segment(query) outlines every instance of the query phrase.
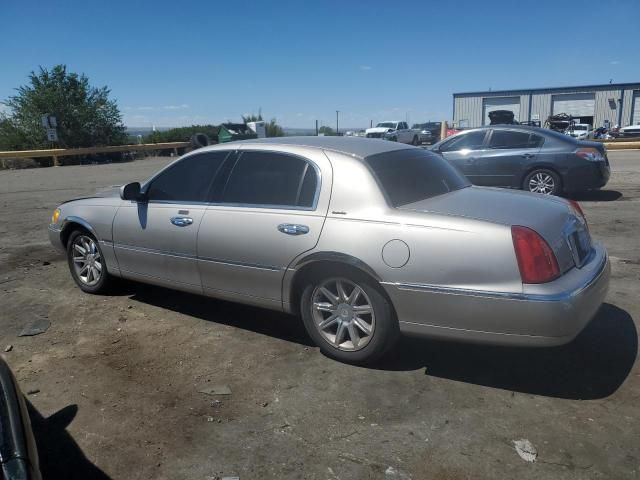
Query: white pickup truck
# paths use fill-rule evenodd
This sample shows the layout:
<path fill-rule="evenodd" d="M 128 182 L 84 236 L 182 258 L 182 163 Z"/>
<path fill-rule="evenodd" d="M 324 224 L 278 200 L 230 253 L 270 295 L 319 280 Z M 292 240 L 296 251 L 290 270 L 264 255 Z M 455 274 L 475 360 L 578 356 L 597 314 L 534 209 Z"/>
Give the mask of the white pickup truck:
<path fill-rule="evenodd" d="M 366 138 L 380 138 L 407 144 L 419 145 L 420 140 L 418 131 L 413 129 L 409 129 L 408 124 L 403 121 L 385 121 L 377 124 L 376 127 L 370 128 L 366 130 Z"/>

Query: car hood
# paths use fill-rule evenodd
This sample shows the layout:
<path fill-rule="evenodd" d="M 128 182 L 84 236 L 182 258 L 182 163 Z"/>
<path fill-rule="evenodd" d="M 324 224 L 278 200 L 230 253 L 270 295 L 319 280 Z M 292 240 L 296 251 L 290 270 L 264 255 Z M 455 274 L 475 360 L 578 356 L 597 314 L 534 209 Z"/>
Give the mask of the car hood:
<path fill-rule="evenodd" d="M 75 201 L 80 200 L 95 198 L 115 198 L 120 196 L 120 185 L 111 186 L 101 190 L 97 191 L 95 194 L 83 197 L 79 197 L 67 200 L 61 204 L 63 204 Z"/>
<path fill-rule="evenodd" d="M 402 209 L 444 215 L 458 216 L 508 226 L 519 225 L 531 228 L 540 234 L 553 249 L 563 272 L 574 265 L 565 237 L 565 229 L 570 222 L 575 222 L 576 218 L 567 202 L 560 198 L 525 192 L 495 188 L 470 186 L 456 191 L 400 207 Z"/>
<path fill-rule="evenodd" d="M 393 129 L 386 127 L 376 127 L 372 128 L 366 129 L 366 133 L 383 133 L 388 132 L 393 130 Z"/>

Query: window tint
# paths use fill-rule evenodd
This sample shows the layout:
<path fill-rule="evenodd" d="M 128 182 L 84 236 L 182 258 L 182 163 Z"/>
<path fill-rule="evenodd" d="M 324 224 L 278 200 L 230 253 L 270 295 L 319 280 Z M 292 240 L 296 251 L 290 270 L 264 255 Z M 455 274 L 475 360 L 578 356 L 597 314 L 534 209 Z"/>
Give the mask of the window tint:
<path fill-rule="evenodd" d="M 535 148 L 541 146 L 543 141 L 542 137 L 528 132 L 523 132 L 503 130 L 494 130 L 489 143 L 489 148 L 496 149 L 508 149 L 531 148 Z"/>
<path fill-rule="evenodd" d="M 211 184 L 216 173 L 229 152 L 211 152 L 193 155 L 181 160 L 163 172 L 153 180 L 148 190 L 148 200 L 156 200 L 193 202 L 207 202 L 207 195 Z"/>
<path fill-rule="evenodd" d="M 441 152 L 457 151 L 465 149 L 473 150 L 477 150 L 482 148 L 486 131 L 482 130 L 480 131 L 474 131 L 457 135 L 455 137 L 441 145 L 440 150 Z"/>
<path fill-rule="evenodd" d="M 243 152 L 231 173 L 222 197 L 224 203 L 278 206 L 305 207 L 312 207 L 315 196 L 318 179 L 315 170 L 309 163 L 298 157 L 270 152 Z"/>
<path fill-rule="evenodd" d="M 389 152 L 367 157 L 366 161 L 373 171 L 381 188 L 385 193 L 390 203 L 396 207 L 408 204 L 463 188 L 470 185 L 466 178 L 440 156 L 428 151 L 409 149 Z"/>

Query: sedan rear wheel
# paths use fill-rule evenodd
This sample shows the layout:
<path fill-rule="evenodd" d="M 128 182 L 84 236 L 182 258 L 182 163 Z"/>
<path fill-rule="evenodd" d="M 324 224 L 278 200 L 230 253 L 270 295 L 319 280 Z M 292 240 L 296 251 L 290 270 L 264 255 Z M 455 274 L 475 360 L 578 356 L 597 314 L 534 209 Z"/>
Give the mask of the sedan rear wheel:
<path fill-rule="evenodd" d="M 308 333 L 324 353 L 329 356 L 345 362 L 358 363 L 370 362 L 380 357 L 394 343 L 398 336 L 398 327 L 391 306 L 379 289 L 365 276 L 327 276 L 310 281 L 304 290 L 301 303 L 302 315 Z"/>
<path fill-rule="evenodd" d="M 561 181 L 558 175 L 553 171 L 545 169 L 537 169 L 528 174 L 523 185 L 524 189 L 534 193 L 539 193 L 547 195 L 558 195 L 561 190 Z"/>
<path fill-rule="evenodd" d="M 84 291 L 90 293 L 103 293 L 109 285 L 110 279 L 99 244 L 95 238 L 86 232 L 78 230 L 72 233 L 68 241 L 67 248 L 67 254 L 69 266 L 72 276 L 78 286 Z"/>

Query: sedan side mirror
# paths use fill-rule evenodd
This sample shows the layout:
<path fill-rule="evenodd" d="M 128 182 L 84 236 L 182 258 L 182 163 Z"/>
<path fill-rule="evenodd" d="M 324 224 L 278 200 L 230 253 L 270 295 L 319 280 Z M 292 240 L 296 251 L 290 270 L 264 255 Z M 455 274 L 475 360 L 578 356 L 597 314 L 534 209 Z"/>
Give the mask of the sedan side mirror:
<path fill-rule="evenodd" d="M 141 199 L 141 186 L 139 182 L 134 182 L 124 185 L 120 189 L 120 196 L 122 200 L 127 200 L 136 201 Z"/>

